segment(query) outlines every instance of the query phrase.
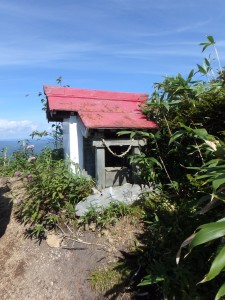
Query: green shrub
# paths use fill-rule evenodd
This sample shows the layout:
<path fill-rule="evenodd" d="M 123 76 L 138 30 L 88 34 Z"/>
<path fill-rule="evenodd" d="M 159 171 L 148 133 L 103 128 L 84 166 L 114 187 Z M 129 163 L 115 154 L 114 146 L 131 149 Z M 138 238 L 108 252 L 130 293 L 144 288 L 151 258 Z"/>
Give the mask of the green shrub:
<path fill-rule="evenodd" d="M 141 175 L 146 182 L 153 181 L 159 188 L 160 194 L 147 197 L 144 207 L 146 213 L 145 224 L 145 233 L 139 237 L 144 246 L 137 249 L 137 256 L 146 274 L 142 284 L 147 285 L 157 284 L 161 289 L 165 298 L 174 299 L 211 300 L 219 289 L 216 300 L 225 295 L 224 272 L 225 263 L 224 256 L 224 222 L 216 222 L 224 217 L 224 189 L 225 185 L 224 164 L 225 153 L 224 148 L 225 90 L 224 80 L 225 71 L 220 68 L 219 77 L 215 75 L 208 59 L 204 59 L 203 66 L 198 65 L 197 71 L 192 70 L 186 78 L 179 74 L 174 77 L 166 77 L 162 82 L 154 84 L 155 89 L 143 110 L 147 117 L 159 124 L 159 129 L 154 132 L 141 132 L 131 133 L 131 137 L 141 137 L 147 139 L 147 144 L 142 154 L 131 156 L 132 161 L 138 165 Z M 180 245 L 182 249 L 187 245 L 193 254 L 176 266 L 176 254 Z M 205 48 L 213 45 L 215 50 L 215 42 L 212 36 L 207 36 L 208 41 L 202 44 Z M 196 77 L 200 74 L 208 75 L 205 81 Z M 200 247 L 202 242 L 206 247 Z M 193 236 L 186 240 L 193 232 Z M 207 274 L 203 280 L 203 274 Z M 127 131 L 120 134 L 127 134 Z"/>
<path fill-rule="evenodd" d="M 0 157 L 0 171 L 3 177 L 4 176 L 13 176 L 15 172 L 22 174 L 26 174 L 29 170 L 30 165 L 28 161 L 28 158 L 32 156 L 35 152 L 34 145 L 30 144 L 27 140 L 19 142 L 18 141 L 19 146 L 20 146 L 18 150 L 14 151 L 11 155 L 7 155 L 7 151 L 8 149 L 7 147 L 1 150 L 2 154 Z"/>
<path fill-rule="evenodd" d="M 90 206 L 86 214 L 82 217 L 81 218 L 81 222 L 85 223 L 89 223 L 93 222 L 94 223 L 98 226 L 100 227 L 104 227 L 111 224 L 112 225 L 116 223 L 119 219 L 127 215 L 131 215 L 133 211 L 133 209 L 130 205 L 123 202 L 117 201 L 112 201 L 109 205 L 108 207 L 102 207 Z"/>
<path fill-rule="evenodd" d="M 137 237 L 143 245 L 137 247 L 134 252 L 140 265 L 145 277 L 142 281 L 142 285 L 158 285 L 165 298 L 172 299 L 202 299 L 200 300 L 212 299 L 216 286 L 212 284 L 206 287 L 199 285 L 195 285 L 201 280 L 202 272 L 206 272 L 209 266 L 208 257 L 212 248 L 204 249 L 204 252 L 197 250 L 191 260 L 186 260 L 177 266 L 176 261 L 176 256 L 179 246 L 189 233 L 190 233 L 203 222 L 209 218 L 209 216 L 201 215 L 197 214 L 198 209 L 196 205 L 198 197 L 185 198 L 181 203 L 176 197 L 172 197 L 169 193 L 160 193 L 154 194 L 149 194 L 143 202 L 143 209 L 145 213 L 143 220 L 144 224 L 144 232 Z"/>
<path fill-rule="evenodd" d="M 40 237 L 44 235 L 45 230 L 51 229 L 57 224 L 75 220 L 75 204 L 77 203 L 89 195 L 94 181 L 80 173 L 75 174 L 69 171 L 68 167 L 62 159 L 57 160 L 53 158 L 52 152 L 50 149 L 46 149 L 43 153 L 36 157 L 31 157 L 28 159 L 29 167 L 29 173 L 26 174 L 27 182 L 27 193 L 25 197 L 18 205 L 16 212 L 17 218 L 23 222 L 29 224 L 28 230 L 30 235 L 34 235 Z"/>

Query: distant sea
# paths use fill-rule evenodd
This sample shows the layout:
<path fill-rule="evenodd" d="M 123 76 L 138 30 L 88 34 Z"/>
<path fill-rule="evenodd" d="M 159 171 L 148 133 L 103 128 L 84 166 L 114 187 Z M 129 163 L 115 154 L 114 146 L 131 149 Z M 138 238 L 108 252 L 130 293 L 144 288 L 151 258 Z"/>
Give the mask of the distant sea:
<path fill-rule="evenodd" d="M 14 151 L 16 151 L 20 149 L 22 144 L 26 142 L 26 146 L 30 145 L 34 145 L 34 154 L 40 154 L 42 150 L 46 147 L 54 148 L 53 141 L 51 140 L 43 139 L 37 140 L 31 139 L 29 140 L 19 140 L 21 141 L 13 140 L 0 140 L 0 157 L 2 154 L 2 150 L 7 147 L 7 155 L 11 155 Z"/>

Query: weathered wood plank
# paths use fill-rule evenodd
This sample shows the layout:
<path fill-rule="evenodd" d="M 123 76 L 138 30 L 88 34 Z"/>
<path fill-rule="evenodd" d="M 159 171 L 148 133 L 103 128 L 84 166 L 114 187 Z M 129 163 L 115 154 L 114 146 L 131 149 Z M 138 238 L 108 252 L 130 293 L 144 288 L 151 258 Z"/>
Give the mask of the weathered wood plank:
<path fill-rule="evenodd" d="M 101 147 L 96 147 L 95 150 L 95 177 L 97 184 L 98 188 L 100 189 L 105 188 L 105 147 L 99 148 Z"/>

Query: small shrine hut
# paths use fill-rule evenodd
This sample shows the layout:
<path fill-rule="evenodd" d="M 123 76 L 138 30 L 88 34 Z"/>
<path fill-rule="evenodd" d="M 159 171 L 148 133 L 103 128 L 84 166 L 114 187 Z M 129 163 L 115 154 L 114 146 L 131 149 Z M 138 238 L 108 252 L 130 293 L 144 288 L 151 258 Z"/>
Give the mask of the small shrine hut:
<path fill-rule="evenodd" d="M 117 133 L 122 130 L 149 130 L 156 129 L 157 125 L 153 122 L 146 119 L 140 108 L 148 98 L 148 94 L 138 93 L 114 92 L 64 87 L 44 86 L 44 92 L 47 98 L 47 117 L 48 121 L 62 122 L 63 126 L 63 145 L 65 157 L 69 157 L 72 162 L 79 165 L 80 169 L 85 171 L 96 180 L 97 186 L 101 189 L 106 187 L 120 185 L 126 182 L 135 183 L 134 166 L 129 164 L 128 155 L 132 153 L 136 154 L 140 153 L 140 147 L 144 145 L 145 141 L 141 139 L 132 139 L 118 136 Z"/>

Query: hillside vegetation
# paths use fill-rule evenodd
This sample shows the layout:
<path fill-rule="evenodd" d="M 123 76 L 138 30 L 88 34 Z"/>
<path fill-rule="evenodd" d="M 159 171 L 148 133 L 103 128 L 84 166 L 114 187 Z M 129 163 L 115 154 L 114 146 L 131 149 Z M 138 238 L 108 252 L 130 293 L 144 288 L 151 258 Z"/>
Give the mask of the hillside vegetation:
<path fill-rule="evenodd" d="M 143 203 L 145 228 L 145 233 L 140 238 L 144 245 L 135 251 L 139 261 L 146 274 L 140 285 L 141 286 L 151 285 L 159 291 L 164 299 L 219 299 L 225 295 L 225 279 L 223 270 L 225 265 L 225 247 L 224 243 L 225 227 L 224 203 L 225 197 L 225 145 L 224 141 L 225 131 L 225 71 L 221 68 L 217 50 L 212 36 L 207 36 L 207 41 L 200 44 L 203 52 L 209 47 L 213 47 L 219 71 L 214 71 L 209 58 L 205 58 L 202 65 L 197 65 L 197 72 L 193 69 L 185 79 L 180 73 L 174 77 L 165 77 L 163 81 L 155 84 L 155 89 L 143 110 L 148 117 L 159 125 L 159 130 L 153 133 L 141 132 L 135 132 L 136 135 L 146 138 L 148 142 L 145 151 L 138 156 L 131 157 L 132 162 L 138 163 L 143 179 L 147 182 L 155 182 L 156 192 L 146 197 Z"/>
<path fill-rule="evenodd" d="M 130 156 L 130 162 L 137 164 L 137 169 L 144 183 L 154 185 L 154 191 L 144 194 L 142 200 L 130 207 L 114 207 L 100 214 L 93 210 L 82 220 L 76 220 L 74 205 L 86 197 L 94 185 L 93 179 L 83 176 L 78 170 L 76 174 L 71 173 L 57 151 L 46 150 L 41 154 L 35 157 L 32 147 L 27 146 L 26 150 L 14 154 L 14 159 L 8 162 L 6 157 L 0 157 L 0 170 L 3 175 L 23 176 L 26 182 L 27 192 L 24 199 L 19 199 L 15 212 L 18 219 L 28 225 L 28 234 L 39 238 L 43 237 L 46 231 L 62 224 L 75 225 L 86 222 L 96 222 L 97 226 L 111 226 L 121 217 L 128 215 L 132 221 L 143 223 L 143 228 L 129 254 L 124 256 L 123 268 L 132 261 L 132 271 L 129 279 L 121 277 L 125 286 L 131 286 L 131 281 L 139 291 L 146 290 L 157 299 L 177 299 L 204 300 L 219 299 L 225 295 L 225 277 L 223 272 L 225 265 L 225 212 L 224 208 L 225 192 L 225 87 L 225 71 L 221 68 L 218 54 L 213 36 L 207 36 L 207 41 L 200 44 L 203 51 L 212 48 L 216 59 L 212 62 L 219 64 L 215 71 L 209 58 L 205 58 L 202 64 L 197 66 L 197 70 L 192 69 L 186 78 L 180 74 L 174 77 L 165 77 L 163 81 L 154 85 L 154 91 L 143 109 L 144 114 L 159 125 L 159 130 L 152 132 L 120 132 L 120 135 L 128 135 L 147 139 L 147 144 L 139 155 Z"/>

